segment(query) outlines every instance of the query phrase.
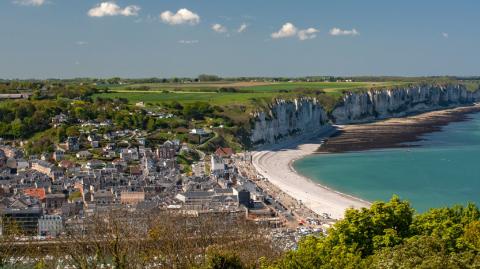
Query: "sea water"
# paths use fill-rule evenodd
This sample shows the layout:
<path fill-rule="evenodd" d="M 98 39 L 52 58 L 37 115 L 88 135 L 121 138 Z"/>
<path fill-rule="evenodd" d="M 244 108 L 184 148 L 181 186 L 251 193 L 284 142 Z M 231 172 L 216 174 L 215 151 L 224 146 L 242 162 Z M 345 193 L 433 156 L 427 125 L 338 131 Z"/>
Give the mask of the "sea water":
<path fill-rule="evenodd" d="M 422 141 L 414 143 L 417 147 L 376 150 L 348 153 L 311 155 L 295 162 L 294 167 L 300 173 L 321 184 L 342 192 L 370 201 L 387 201 L 395 194 L 411 202 L 412 206 L 419 212 L 423 212 L 433 207 L 440 207 L 473 202 L 480 207 L 480 113 L 470 115 L 471 119 L 467 121 L 451 123 L 439 131 L 422 136 Z"/>

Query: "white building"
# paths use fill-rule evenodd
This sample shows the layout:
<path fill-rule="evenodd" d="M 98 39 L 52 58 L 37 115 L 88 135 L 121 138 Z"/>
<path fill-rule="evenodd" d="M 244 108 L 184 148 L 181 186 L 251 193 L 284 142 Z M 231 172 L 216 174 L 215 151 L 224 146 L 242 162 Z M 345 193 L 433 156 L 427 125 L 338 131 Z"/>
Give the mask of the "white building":
<path fill-rule="evenodd" d="M 44 215 L 38 219 L 38 234 L 41 236 L 51 236 L 55 237 L 60 234 L 63 230 L 63 221 L 61 216 L 55 215 Z"/>
<path fill-rule="evenodd" d="M 216 174 L 223 173 L 225 169 L 225 165 L 222 157 L 220 157 L 216 155 L 211 155 L 211 172 L 212 174 Z"/>
<path fill-rule="evenodd" d="M 189 132 L 192 134 L 202 135 L 206 135 L 208 133 L 202 128 L 197 128 L 193 129 Z"/>

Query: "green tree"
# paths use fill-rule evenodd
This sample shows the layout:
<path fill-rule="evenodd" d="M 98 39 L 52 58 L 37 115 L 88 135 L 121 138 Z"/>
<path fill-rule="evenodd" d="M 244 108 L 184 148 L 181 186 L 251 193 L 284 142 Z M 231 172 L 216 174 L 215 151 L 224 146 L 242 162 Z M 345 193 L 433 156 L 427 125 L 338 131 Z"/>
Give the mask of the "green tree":
<path fill-rule="evenodd" d="M 70 137 L 76 137 L 80 136 L 80 133 L 77 127 L 75 126 L 71 126 L 66 129 L 66 135 Z"/>
<path fill-rule="evenodd" d="M 224 252 L 219 252 L 211 253 L 207 254 L 207 258 L 206 269 L 240 269 L 244 268 L 244 266 L 240 258 L 236 255 L 234 253 L 223 251 Z"/>

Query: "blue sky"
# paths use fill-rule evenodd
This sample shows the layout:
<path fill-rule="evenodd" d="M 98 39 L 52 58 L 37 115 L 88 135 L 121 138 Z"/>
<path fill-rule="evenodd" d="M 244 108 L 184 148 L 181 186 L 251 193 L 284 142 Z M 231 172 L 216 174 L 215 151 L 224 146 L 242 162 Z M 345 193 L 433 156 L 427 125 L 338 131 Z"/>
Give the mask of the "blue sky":
<path fill-rule="evenodd" d="M 292 76 L 315 75 L 395 75 L 410 76 L 433 75 L 480 75 L 480 15 L 480 1 L 407 0 L 397 1 L 372 0 L 358 1 L 325 1 L 247 0 L 237 1 L 203 0 L 120 0 L 112 1 L 90 0 L 0 0 L 0 78 L 59 78 L 82 77 L 152 77 L 195 76 L 202 73 L 217 74 L 223 76 Z M 242 24 L 243 31 L 238 31 Z"/>

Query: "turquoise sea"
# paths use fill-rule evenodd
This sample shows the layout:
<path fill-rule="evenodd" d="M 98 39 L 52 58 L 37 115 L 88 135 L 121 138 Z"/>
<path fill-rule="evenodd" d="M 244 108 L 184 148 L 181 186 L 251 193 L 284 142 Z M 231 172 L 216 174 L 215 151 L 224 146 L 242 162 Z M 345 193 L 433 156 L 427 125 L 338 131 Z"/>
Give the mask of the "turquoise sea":
<path fill-rule="evenodd" d="M 449 124 L 440 131 L 422 136 L 422 141 L 415 143 L 419 147 L 377 150 L 349 153 L 312 155 L 295 162 L 294 167 L 300 173 L 322 184 L 342 192 L 362 198 L 369 201 L 386 200 L 390 199 L 393 194 L 397 194 L 403 199 L 409 200 L 417 211 L 422 212 L 430 208 L 473 202 L 480 206 L 480 113 L 470 115 L 471 120 Z"/>

